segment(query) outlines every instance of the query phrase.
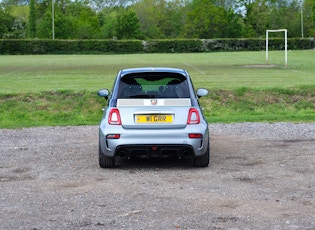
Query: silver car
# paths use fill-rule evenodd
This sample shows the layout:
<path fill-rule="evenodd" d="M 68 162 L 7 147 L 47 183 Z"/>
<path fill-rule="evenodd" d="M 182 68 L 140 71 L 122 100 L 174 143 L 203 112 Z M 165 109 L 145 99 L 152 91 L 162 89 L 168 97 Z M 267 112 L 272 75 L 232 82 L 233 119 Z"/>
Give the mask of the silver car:
<path fill-rule="evenodd" d="M 193 159 L 194 165 L 198 167 L 207 167 L 209 163 L 210 155 L 209 135 L 208 124 L 203 115 L 198 102 L 199 97 L 207 95 L 209 91 L 200 88 L 195 92 L 189 75 L 184 69 L 168 68 L 131 68 L 118 71 L 111 93 L 106 89 L 99 90 L 98 95 L 108 100 L 99 128 L 99 165 L 103 168 L 110 168 L 115 166 L 118 158 L 164 158 L 168 157 L 189 158 Z"/>

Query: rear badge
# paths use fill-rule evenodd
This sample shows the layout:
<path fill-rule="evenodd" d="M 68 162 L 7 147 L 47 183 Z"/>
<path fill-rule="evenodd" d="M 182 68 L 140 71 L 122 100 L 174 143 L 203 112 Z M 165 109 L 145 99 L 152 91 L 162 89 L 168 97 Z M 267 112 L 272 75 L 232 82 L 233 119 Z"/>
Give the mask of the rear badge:
<path fill-rule="evenodd" d="M 151 105 L 157 105 L 157 100 L 156 99 L 152 99 L 151 101 Z"/>

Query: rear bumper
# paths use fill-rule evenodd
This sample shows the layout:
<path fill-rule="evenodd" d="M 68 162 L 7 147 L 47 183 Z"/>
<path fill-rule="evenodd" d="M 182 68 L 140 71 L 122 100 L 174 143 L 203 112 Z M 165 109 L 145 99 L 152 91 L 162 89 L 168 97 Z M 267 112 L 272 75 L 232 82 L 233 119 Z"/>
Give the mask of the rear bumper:
<path fill-rule="evenodd" d="M 196 157 L 204 155 L 206 153 L 209 141 L 209 133 L 207 124 L 200 124 L 198 125 L 192 125 L 188 126 L 184 129 L 158 129 L 154 130 L 138 129 L 134 130 L 130 129 L 125 129 L 116 126 L 115 129 L 110 130 L 109 127 L 102 129 L 100 127 L 99 136 L 100 145 L 103 154 L 109 157 L 119 156 L 122 157 L 131 157 L 135 156 L 148 158 L 155 157 L 164 158 L 162 157 L 170 156 L 187 157 L 192 156 Z M 120 139 L 109 139 L 105 137 L 109 134 L 120 134 Z M 202 138 L 189 138 L 189 133 L 198 133 L 202 134 Z"/>
<path fill-rule="evenodd" d="M 120 157 L 121 158 L 144 158 L 148 159 L 153 158 L 163 158 L 170 157 L 185 158 L 189 158 L 194 156 L 194 152 L 191 146 L 187 145 L 120 145 L 122 146 L 117 146 L 115 155 Z"/>

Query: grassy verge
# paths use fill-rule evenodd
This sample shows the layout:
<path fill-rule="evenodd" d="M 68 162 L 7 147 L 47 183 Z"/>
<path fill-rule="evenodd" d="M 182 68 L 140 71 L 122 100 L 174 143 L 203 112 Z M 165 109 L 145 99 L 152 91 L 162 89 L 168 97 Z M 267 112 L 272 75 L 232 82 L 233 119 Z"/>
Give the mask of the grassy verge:
<path fill-rule="evenodd" d="M 280 121 L 303 122 L 311 122 L 315 121 L 315 86 L 308 86 L 306 87 L 300 87 L 283 89 L 283 88 L 260 89 L 243 87 L 232 90 L 211 90 L 207 97 L 201 98 L 200 103 L 204 109 L 207 120 L 211 123 L 222 122 L 222 123 L 237 122 L 255 122 L 264 121 L 271 122 Z M 67 90 L 61 90 L 52 92 L 17 94 L 6 94 L 0 95 L 0 101 L 1 105 L 0 110 L 0 128 L 14 128 L 44 126 L 83 125 L 97 125 L 102 115 L 101 109 L 105 104 L 104 99 L 97 97 L 96 93 L 87 91 L 76 92 Z"/>
<path fill-rule="evenodd" d="M 32 93 L 22 94 L 16 94 L 0 95 L 0 101 L 1 105 L 0 112 L 0 128 L 17 128 L 26 127 L 49 126 L 81 125 L 97 124 L 101 117 L 102 113 L 101 109 L 104 104 L 104 99 L 97 97 L 95 92 L 93 93 L 85 91 L 80 92 L 64 91 L 57 91 L 55 92 Z"/>
<path fill-rule="evenodd" d="M 208 121 L 212 123 L 219 122 L 227 123 L 232 122 L 273 122 L 280 121 L 303 122 L 310 122 L 315 121 L 315 86 L 308 86 L 306 87 L 292 88 L 286 89 L 280 88 L 266 89 L 238 88 L 234 90 L 217 90 L 211 91 L 209 96 L 201 99 L 201 103 L 205 108 L 205 115 Z"/>

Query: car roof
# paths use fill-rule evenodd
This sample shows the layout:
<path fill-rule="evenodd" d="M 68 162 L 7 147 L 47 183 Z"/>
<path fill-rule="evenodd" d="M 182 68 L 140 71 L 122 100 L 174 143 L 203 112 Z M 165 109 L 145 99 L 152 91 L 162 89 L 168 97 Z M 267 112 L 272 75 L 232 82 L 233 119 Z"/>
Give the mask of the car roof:
<path fill-rule="evenodd" d="M 175 73 L 183 75 L 187 77 L 187 72 L 183 69 L 176 68 L 162 67 L 142 67 L 138 68 L 131 68 L 123 69 L 120 71 L 120 75 L 121 77 L 128 74 L 139 73 L 144 73 L 148 72 L 152 73 L 156 72 L 158 73 L 162 72 L 171 73 Z"/>

